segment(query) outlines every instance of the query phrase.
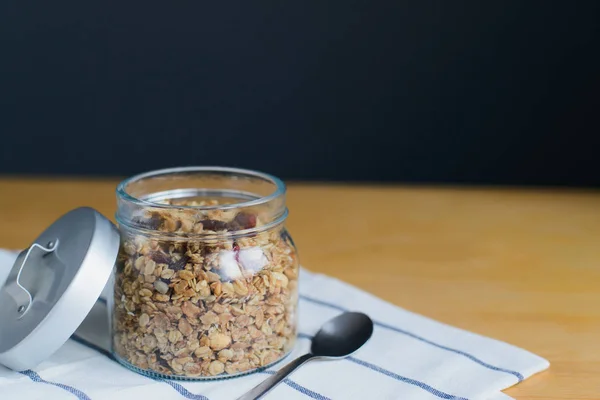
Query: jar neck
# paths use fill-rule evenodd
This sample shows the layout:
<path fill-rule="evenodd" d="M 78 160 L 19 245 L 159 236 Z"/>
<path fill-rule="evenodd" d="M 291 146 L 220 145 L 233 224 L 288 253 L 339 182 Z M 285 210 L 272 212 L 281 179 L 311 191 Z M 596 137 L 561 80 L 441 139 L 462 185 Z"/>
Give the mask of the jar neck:
<path fill-rule="evenodd" d="M 218 167 L 189 167 L 154 171 L 129 178 L 118 185 L 117 192 L 118 207 L 116 217 L 120 225 L 136 230 L 165 235 L 190 237 L 246 235 L 270 229 L 282 224 L 287 216 L 287 209 L 285 203 L 285 186 L 281 180 L 271 175 L 249 170 Z"/>

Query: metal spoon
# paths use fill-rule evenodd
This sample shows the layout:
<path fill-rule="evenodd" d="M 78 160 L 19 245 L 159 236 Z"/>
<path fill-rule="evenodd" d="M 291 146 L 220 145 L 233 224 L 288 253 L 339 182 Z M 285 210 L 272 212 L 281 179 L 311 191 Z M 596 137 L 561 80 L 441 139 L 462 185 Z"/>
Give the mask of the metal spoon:
<path fill-rule="evenodd" d="M 276 386 L 295 370 L 303 364 L 310 360 L 319 358 L 330 360 L 343 358 L 348 356 L 355 352 L 367 342 L 371 336 L 373 331 L 373 322 L 368 316 L 362 313 L 352 312 L 347 312 L 332 319 L 323 325 L 321 329 L 313 339 L 311 347 L 311 352 L 296 359 L 285 366 L 274 375 L 267 379 L 236 400 L 255 400 L 260 398 Z"/>

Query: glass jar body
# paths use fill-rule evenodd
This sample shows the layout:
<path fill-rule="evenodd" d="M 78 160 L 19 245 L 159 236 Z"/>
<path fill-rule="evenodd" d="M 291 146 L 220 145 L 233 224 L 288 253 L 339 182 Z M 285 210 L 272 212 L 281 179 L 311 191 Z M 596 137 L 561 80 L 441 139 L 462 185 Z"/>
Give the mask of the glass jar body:
<path fill-rule="evenodd" d="M 292 350 L 296 337 L 298 290 L 298 263 L 295 247 L 283 224 L 283 218 L 265 218 L 265 212 L 250 213 L 244 202 L 220 208 L 218 196 L 211 196 L 211 200 L 171 200 L 163 198 L 159 212 L 153 207 L 125 207 L 118 212 L 122 242 L 114 277 L 114 294 L 110 305 L 113 354 L 123 364 L 141 373 L 181 379 L 202 379 L 228 377 L 253 371 L 279 361 Z"/>

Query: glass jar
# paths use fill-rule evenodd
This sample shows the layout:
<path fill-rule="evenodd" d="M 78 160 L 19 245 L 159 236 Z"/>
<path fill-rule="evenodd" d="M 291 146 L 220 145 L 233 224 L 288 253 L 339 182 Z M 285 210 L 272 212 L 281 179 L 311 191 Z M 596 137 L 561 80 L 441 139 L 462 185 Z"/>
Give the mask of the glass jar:
<path fill-rule="evenodd" d="M 114 295 L 109 302 L 113 354 L 123 365 L 146 375 L 185 379 L 202 379 L 234 376 L 268 366 L 280 360 L 290 352 L 296 340 L 299 266 L 295 246 L 283 223 L 287 216 L 284 184 L 278 178 L 253 171 L 215 167 L 193 167 L 153 171 L 124 180 L 117 188 L 118 211 L 116 216 L 122 240 L 114 274 Z"/>

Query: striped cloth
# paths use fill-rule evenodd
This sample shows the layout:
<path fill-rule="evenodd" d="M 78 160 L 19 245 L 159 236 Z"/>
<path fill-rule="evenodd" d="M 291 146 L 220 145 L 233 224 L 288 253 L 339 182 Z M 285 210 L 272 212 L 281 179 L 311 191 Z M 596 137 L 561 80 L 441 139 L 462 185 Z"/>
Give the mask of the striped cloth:
<path fill-rule="evenodd" d="M 505 400 L 510 398 L 501 391 L 550 366 L 546 360 L 519 348 L 443 324 L 396 307 L 356 288 L 332 278 L 302 270 L 300 281 L 299 340 L 293 354 L 273 368 L 243 377 L 211 382 L 181 382 L 147 378 L 122 367 L 113 360 L 108 350 L 107 315 L 105 302 L 100 299 L 82 326 L 60 350 L 34 370 L 15 372 L 0 366 L 0 399 L 46 400 L 71 399 L 87 400 L 176 399 L 209 400 L 235 399 L 270 375 L 285 363 L 309 350 L 311 338 L 324 322 L 346 310 L 362 311 L 371 316 L 375 323 L 374 336 L 362 349 L 347 359 L 336 361 L 314 361 L 303 366 L 288 379 L 267 395 L 265 399 L 307 400 L 397 399 L 432 400 L 446 399 L 465 400 Z M 15 256 L 0 252 L 0 272 L 10 267 Z"/>

